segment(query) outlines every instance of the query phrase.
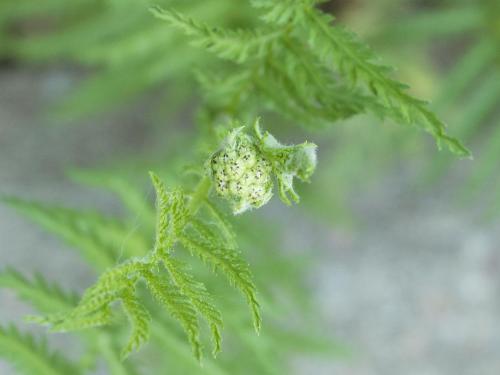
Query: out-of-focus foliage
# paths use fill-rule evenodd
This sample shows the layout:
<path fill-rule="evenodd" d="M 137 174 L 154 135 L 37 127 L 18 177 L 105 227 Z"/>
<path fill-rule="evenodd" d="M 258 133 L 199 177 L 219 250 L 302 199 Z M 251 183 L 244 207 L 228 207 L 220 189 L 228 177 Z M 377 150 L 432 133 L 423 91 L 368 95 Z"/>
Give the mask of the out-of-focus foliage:
<path fill-rule="evenodd" d="M 35 338 L 28 334 L 21 334 L 15 326 L 11 326 L 6 328 L 0 328 L 0 352 L 16 365 L 16 367 L 22 372 L 29 374 L 54 375 L 73 374 L 80 374 L 81 372 L 77 366 L 72 364 L 61 356 L 49 351 L 45 342 L 37 343 Z"/>
<path fill-rule="evenodd" d="M 79 0 L 69 2 L 62 0 L 38 0 L 36 6 L 29 0 L 5 0 L 0 3 L 0 56 L 37 63 L 72 62 L 90 68 L 89 75 L 70 96 L 61 103 L 54 103 L 62 116 L 70 118 L 108 109 L 123 103 L 148 90 L 157 90 L 161 97 L 158 104 L 175 110 L 191 95 L 194 81 L 192 72 L 194 66 L 214 66 L 213 59 L 190 46 L 184 37 L 152 18 L 147 1 Z M 181 1 L 160 0 L 151 3 L 174 5 L 179 9 L 221 26 L 243 25 L 250 26 L 256 17 L 246 1 L 234 0 Z"/>
<path fill-rule="evenodd" d="M 445 119 L 452 133 L 472 148 L 475 160 L 458 162 L 447 154 L 434 152 L 422 138 L 411 137 L 406 130 L 373 123 L 372 119 L 363 119 L 335 129 L 325 143 L 332 145 L 325 154 L 321 153 L 322 161 L 328 163 L 329 168 L 319 170 L 311 197 L 315 212 L 336 221 L 353 222 L 351 208 L 345 205 L 346 196 L 359 194 L 374 182 L 374 178 L 388 173 L 395 168 L 409 171 L 412 175 L 410 184 L 416 187 L 413 191 L 423 192 L 451 176 L 455 182 L 456 199 L 460 204 L 488 206 L 485 216 L 497 215 L 500 204 L 500 195 L 495 187 L 500 183 L 500 170 L 497 162 L 500 151 L 500 22 L 500 4 L 496 1 L 441 1 L 422 4 L 410 1 L 365 3 L 345 9 L 343 15 L 346 22 L 362 32 L 376 50 L 381 51 L 389 61 L 399 62 L 399 75 L 409 82 L 416 93 L 431 98 L 431 107 Z M 323 189 L 323 193 L 318 194 L 318 189 Z M 330 200 L 323 199 L 328 194 Z M 325 209 L 326 203 L 331 209 Z"/>
<path fill-rule="evenodd" d="M 233 60 L 240 64 L 233 74 L 226 71 L 216 80 L 203 78 L 207 99 L 219 99 L 215 107 L 217 112 L 238 117 L 249 113 L 254 116 L 267 107 L 284 118 L 297 123 L 309 129 L 325 128 L 339 120 L 361 113 L 372 113 L 381 118 L 388 117 L 399 123 L 415 125 L 432 134 L 440 148 L 444 146 L 457 155 L 470 156 L 469 151 L 457 140 L 446 134 L 445 126 L 432 111 L 428 109 L 425 102 L 408 94 L 406 85 L 390 77 L 391 67 L 380 64 L 375 53 L 354 34 L 333 22 L 334 18 L 314 7 L 318 1 L 300 0 L 285 1 L 257 0 L 251 3 L 264 13 L 260 18 L 265 22 L 253 32 L 235 31 L 201 23 L 196 19 L 179 13 L 173 9 L 154 8 L 154 14 L 193 37 L 195 43 L 205 47 L 223 59 Z"/>
<path fill-rule="evenodd" d="M 266 107 L 284 118 L 310 129 L 323 128 L 339 120 L 361 113 L 373 113 L 382 118 L 387 117 L 397 122 L 415 125 L 432 134 L 440 147 L 444 145 L 457 155 L 468 156 L 469 152 L 459 141 L 446 134 L 444 123 L 423 102 L 406 93 L 407 86 L 390 76 L 391 68 L 378 62 L 378 57 L 356 35 L 333 23 L 334 18 L 315 7 L 322 1 L 300 0 L 283 1 L 265 0 L 250 1 L 252 8 L 247 11 L 244 1 L 215 0 L 200 3 L 192 9 L 184 3 L 168 2 L 166 8 L 155 6 L 152 12 L 159 18 L 180 29 L 198 44 L 209 49 L 221 58 L 236 62 L 238 67 L 216 64 L 216 76 L 212 72 L 210 58 L 188 48 L 184 59 L 185 38 L 173 31 L 165 32 L 162 27 L 153 23 L 140 9 L 131 17 L 123 17 L 144 3 L 133 5 L 126 1 L 117 7 L 116 2 L 103 1 L 101 10 L 92 3 L 89 18 L 79 19 L 86 9 L 76 13 L 72 5 L 70 13 L 56 20 L 64 26 L 67 16 L 72 21 L 70 29 L 60 28 L 48 33 L 47 38 L 7 39 L 7 54 L 31 59 L 64 56 L 88 63 L 105 63 L 108 80 L 98 76 L 93 81 L 100 86 L 81 91 L 74 101 L 79 111 L 90 106 L 106 104 L 106 100 L 116 100 L 125 94 L 164 82 L 166 78 L 173 77 L 185 87 L 195 62 L 201 67 L 201 77 L 210 109 L 218 114 L 247 119 L 258 116 Z M 23 14 L 21 5 L 8 1 L 5 6 L 6 21 Z M 142 21 L 153 25 L 153 35 L 144 32 Z M 240 17 L 226 17 L 228 10 L 234 10 Z M 133 63 L 134 58 L 146 59 L 146 65 Z M 135 21 L 135 14 L 144 14 L 145 20 Z M 168 72 L 171 66 L 182 68 Z M 170 44 L 165 39 L 182 42 Z M 142 47 L 138 51 L 129 45 Z M 236 28 L 230 22 L 235 20 Z"/>
<path fill-rule="evenodd" d="M 71 96 L 55 106 L 67 117 L 81 116 L 115 107 L 142 94 L 161 93 L 154 102 L 176 114 L 184 103 L 197 99 L 194 89 L 200 83 L 203 90 L 203 105 L 198 114 L 199 144 L 189 140 L 177 145 L 178 156 L 161 159 L 162 176 L 168 177 L 169 184 L 182 184 L 190 195 L 195 179 L 187 177 L 179 178 L 179 164 L 197 166 L 189 170 L 197 174 L 219 128 L 213 127 L 235 117 L 246 120 L 262 113 L 279 135 L 295 136 L 288 124 L 300 124 L 307 130 L 323 131 L 320 147 L 320 167 L 312 189 L 306 189 L 304 202 L 313 211 L 332 221 L 351 216 L 344 197 L 355 194 L 399 162 L 413 166 L 418 159 L 416 184 L 433 181 L 452 170 L 456 158 L 437 154 L 412 128 L 381 124 L 383 118 L 420 127 L 455 152 L 466 156 L 467 150 L 444 132 L 444 124 L 430 109 L 445 117 L 452 133 L 474 148 L 476 160 L 470 172 L 459 174 L 467 197 L 485 193 L 483 186 L 500 184 L 498 161 L 500 146 L 498 115 L 500 99 L 499 50 L 500 40 L 499 9 L 496 1 L 450 1 L 416 5 L 408 1 L 359 2 L 333 11 L 339 20 L 334 21 L 328 12 L 335 2 L 254 0 L 160 1 L 155 2 L 103 0 L 84 1 L 40 0 L 35 6 L 29 0 L 5 0 L 0 3 L 0 56 L 29 63 L 75 63 L 88 70 Z M 254 335 L 245 308 L 227 287 L 227 283 L 181 254 L 171 262 L 189 263 L 196 278 L 205 281 L 202 288 L 186 273 L 169 272 L 184 296 L 206 299 L 205 289 L 217 298 L 224 316 L 224 350 L 216 360 L 208 358 L 201 369 L 173 316 L 179 319 L 197 354 L 209 335 L 201 329 L 200 342 L 192 310 L 165 314 L 148 296 L 142 284 L 134 282 L 121 296 L 126 314 L 111 321 L 109 306 L 118 294 L 104 291 L 105 303 L 98 306 L 100 315 L 85 316 L 88 327 L 113 322 L 111 327 L 85 331 L 77 336 L 86 349 L 85 362 L 78 364 L 82 372 L 92 369 L 103 357 L 111 374 L 139 374 L 144 369 L 166 369 L 173 374 L 286 374 L 287 361 L 297 353 L 314 352 L 335 356 L 344 350 L 312 335 L 306 318 L 309 311 L 309 291 L 303 284 L 304 264 L 278 251 L 277 236 L 283 228 L 273 221 L 271 230 L 255 220 L 245 219 L 235 227 L 240 244 L 250 262 L 260 294 L 265 327 L 259 337 Z M 141 177 L 127 179 L 108 171 L 101 173 L 72 173 L 75 179 L 115 191 L 130 212 L 121 218 L 14 199 L 7 200 L 12 206 L 74 247 L 99 274 L 124 260 L 145 258 L 152 247 L 155 219 L 151 202 L 144 196 L 143 187 L 135 188 Z M 9 269 L 0 275 L 0 286 L 13 289 L 53 323 L 65 321 L 57 313 L 78 306 L 75 298 L 39 278 L 31 280 Z M 50 352 L 13 328 L 0 330 L 0 352 L 15 362 L 32 361 L 33 368 L 20 366 L 19 371 L 58 374 L 57 363 L 77 367 L 67 361 L 53 361 Z M 400 68 L 396 77 L 413 85 L 412 91 L 391 78 L 392 74 L 358 38 L 338 25 L 346 24 L 362 32 L 373 47 Z M 201 226 L 205 234 L 217 229 L 228 238 L 232 237 L 218 203 L 210 202 L 200 214 L 214 224 Z M 119 349 L 128 334 L 122 327 L 127 314 L 134 330 L 125 354 L 144 343 L 149 334 L 152 342 L 138 354 L 121 363 Z M 217 351 L 220 344 L 218 313 L 208 317 Z M 157 298 L 165 287 L 149 274 L 145 279 L 157 286 Z M 430 106 L 412 96 L 436 98 Z M 210 303 L 205 312 L 197 308 L 201 316 L 216 311 Z M 493 191 L 496 207 L 500 205 L 499 193 Z M 261 322 L 250 302 L 257 325 Z M 177 131 L 170 126 L 165 128 L 166 134 Z M 198 148 L 200 155 L 184 151 Z M 301 321 L 297 328 L 288 321 Z M 148 11 L 151 4 L 157 19 Z"/>

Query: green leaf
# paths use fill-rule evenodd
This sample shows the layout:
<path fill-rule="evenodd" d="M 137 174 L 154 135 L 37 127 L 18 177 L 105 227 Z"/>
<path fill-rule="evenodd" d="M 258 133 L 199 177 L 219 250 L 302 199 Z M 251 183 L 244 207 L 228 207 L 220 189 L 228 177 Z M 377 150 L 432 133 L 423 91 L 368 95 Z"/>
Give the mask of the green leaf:
<path fill-rule="evenodd" d="M 204 284 L 195 280 L 187 271 L 189 270 L 187 266 L 178 260 L 166 255 L 162 259 L 165 267 L 169 273 L 173 282 L 178 288 L 180 293 L 187 297 L 202 317 L 206 320 L 212 335 L 213 347 L 213 355 L 216 356 L 221 350 L 222 337 L 221 332 L 223 323 L 221 313 L 214 303 Z"/>
<path fill-rule="evenodd" d="M 377 62 L 378 59 L 373 52 L 352 33 L 342 28 L 330 25 L 334 18 L 314 9 L 308 9 L 304 21 L 305 28 L 302 39 L 310 44 L 314 52 L 322 62 L 328 65 L 334 64 L 337 70 L 343 75 L 351 79 L 354 85 L 361 81 L 376 95 L 387 110 L 389 115 L 398 122 L 402 122 L 416 125 L 433 135 L 439 148 L 444 144 L 452 152 L 460 156 L 467 157 L 471 156 L 470 152 L 456 139 L 446 134 L 445 125 L 440 119 L 426 107 L 426 103 L 407 94 L 405 90 L 407 86 L 389 77 L 390 68 Z M 352 78 L 354 71 L 357 82 Z"/>
<path fill-rule="evenodd" d="M 128 231 L 127 228 L 116 220 L 109 219 L 95 212 L 86 212 L 19 199 L 10 197 L 2 200 L 7 204 L 48 231 L 53 233 L 64 240 L 73 247 L 78 249 L 86 260 L 92 265 L 102 270 L 114 264 L 115 260 L 119 253 L 119 244 L 122 243 Z"/>
<path fill-rule="evenodd" d="M 194 306 L 186 296 L 180 292 L 179 288 L 174 285 L 163 280 L 152 272 L 144 271 L 143 275 L 146 281 L 148 288 L 153 296 L 160 305 L 164 306 L 171 316 L 179 322 L 187 335 L 193 351 L 193 353 L 199 361 L 202 357 L 202 346 L 199 337 L 199 327 L 197 313 Z"/>
<path fill-rule="evenodd" d="M 131 291 L 127 290 L 121 294 L 121 299 L 124 310 L 129 320 L 132 330 L 128 341 L 122 351 L 121 355 L 122 359 L 127 357 L 133 351 L 137 351 L 143 344 L 149 340 L 150 332 L 150 327 L 151 317 L 148 311 L 135 296 L 133 290 Z"/>
<path fill-rule="evenodd" d="M 180 243 L 194 255 L 198 256 L 201 260 L 210 265 L 214 271 L 218 271 L 225 276 L 232 285 L 241 291 L 246 298 L 251 311 L 255 330 L 259 333 L 261 326 L 262 319 L 260 312 L 260 306 L 257 299 L 257 293 L 248 264 L 244 261 L 239 252 L 233 249 L 224 247 L 217 243 L 213 243 L 210 239 L 194 235 L 186 234 L 179 238 Z"/>
<path fill-rule="evenodd" d="M 63 290 L 58 285 L 49 283 L 41 274 L 36 273 L 33 280 L 29 280 L 20 273 L 15 270 L 8 268 L 0 273 L 0 288 L 8 288 L 15 292 L 20 298 L 28 302 L 41 312 L 46 313 L 51 313 L 73 307 L 78 302 L 78 296 L 74 293 L 69 293 Z"/>
<path fill-rule="evenodd" d="M 51 352 L 48 348 L 46 342 L 42 341 L 38 342 L 31 334 L 22 334 L 14 325 L 6 328 L 0 327 L 0 356 L 12 363 L 19 372 L 28 375 L 55 375 L 82 374 L 82 371 L 74 364 L 70 362 L 56 352 Z"/>
<path fill-rule="evenodd" d="M 228 30 L 216 27 L 210 27 L 187 16 L 172 9 L 163 9 L 160 7 L 152 7 L 151 11 L 155 17 L 163 20 L 180 29 L 187 35 L 193 37 L 194 44 L 201 46 L 216 54 L 220 58 L 232 60 L 239 63 L 242 63 L 250 59 L 256 59 L 260 58 L 267 53 L 267 51 L 273 47 L 273 43 L 282 35 L 282 31 L 269 32 L 241 30 Z"/>

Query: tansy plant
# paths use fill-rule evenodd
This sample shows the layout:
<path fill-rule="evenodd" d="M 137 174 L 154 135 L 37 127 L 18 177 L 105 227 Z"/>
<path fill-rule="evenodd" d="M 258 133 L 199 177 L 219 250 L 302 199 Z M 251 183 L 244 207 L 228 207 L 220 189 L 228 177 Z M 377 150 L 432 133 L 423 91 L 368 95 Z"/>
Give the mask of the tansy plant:
<path fill-rule="evenodd" d="M 203 96 L 197 117 L 202 155 L 190 151 L 193 145 L 162 161 L 162 168 L 171 171 L 177 163 L 193 165 L 195 180 L 185 181 L 172 171 L 166 185 L 155 172 L 149 175 L 156 192 L 156 216 L 149 202 L 127 183 L 108 174 L 76 178 L 115 191 L 140 223 L 141 230 L 131 231 L 133 221 L 10 198 L 4 201 L 80 250 L 85 259 L 101 276 L 78 298 L 48 284 L 43 278 L 30 281 L 14 271 L 0 272 L 0 286 L 12 288 L 42 314 L 30 319 L 50 326 L 53 331 L 72 331 L 101 326 L 98 330 L 87 330 L 79 336 L 88 347 L 88 358 L 77 366 L 62 360 L 52 361 L 46 349 L 14 329 L 0 329 L 0 354 L 16 361 L 27 374 L 67 375 L 87 372 L 103 357 L 113 375 L 136 375 L 138 371 L 120 361 L 116 348 L 120 342 L 122 359 L 151 339 L 162 355 L 174 357 L 169 364 L 174 373 L 201 373 L 199 365 L 191 359 L 201 360 L 206 326 L 214 354 L 221 352 L 223 325 L 238 338 L 231 343 L 239 348 L 227 356 L 238 356 L 224 362 L 208 361 L 204 374 L 283 374 L 279 357 L 269 354 L 269 349 L 279 350 L 310 341 L 305 335 L 288 336 L 283 328 L 266 338 L 249 336 L 235 305 L 218 296 L 227 289 L 227 282 L 241 292 L 247 303 L 255 331 L 261 331 L 261 305 L 272 306 L 267 313 L 280 320 L 287 309 L 259 290 L 280 284 L 293 285 L 292 294 L 301 292 L 288 274 L 280 278 L 275 272 L 289 272 L 282 258 L 275 260 L 274 246 L 257 244 L 258 238 L 246 243 L 244 257 L 236 240 L 245 238 L 241 216 L 226 218 L 226 206 L 237 216 L 265 205 L 276 191 L 286 205 L 300 201 L 293 180 L 309 181 L 316 167 L 316 144 L 306 142 L 296 145 L 283 144 L 252 120 L 261 116 L 275 129 L 287 129 L 290 124 L 319 132 L 345 119 L 366 113 L 421 129 L 431 134 L 438 145 L 459 156 L 471 156 L 466 147 L 446 132 L 445 124 L 423 101 L 412 96 L 405 85 L 392 77 L 390 68 L 380 63 L 375 53 L 355 35 L 337 24 L 333 16 L 323 11 L 318 0 L 254 0 L 242 3 L 231 0 L 210 0 L 195 2 L 164 0 L 149 10 L 138 1 L 87 1 L 39 0 L 36 7 L 29 7 L 24 0 L 4 0 L 0 6 L 0 53 L 10 58 L 32 60 L 63 58 L 99 68 L 99 75 L 83 83 L 71 101 L 79 114 L 98 109 L 166 83 L 179 99 L 170 111 L 179 111 L 183 100 L 192 99 L 194 84 L 199 84 Z M 41 16 L 57 18 L 40 36 L 27 33 L 9 34 L 12 25 L 23 26 L 22 19 Z M 117 308 L 119 304 L 131 327 L 124 346 L 120 328 L 124 319 Z M 252 256 L 262 257 L 255 281 L 246 259 Z M 216 135 L 219 124 L 234 123 L 219 140 Z M 186 337 L 194 357 L 184 351 L 185 339 L 178 339 L 179 326 Z M 212 271 L 228 281 L 222 285 L 206 271 Z M 292 311 L 304 310 L 303 293 Z M 197 267 L 191 255 L 200 259 L 208 267 Z M 244 370 L 233 370 L 246 360 Z M 255 222 L 246 232 L 254 233 Z"/>
<path fill-rule="evenodd" d="M 216 306 L 213 297 L 202 282 L 196 280 L 186 265 L 176 259 L 175 252 L 180 248 L 199 258 L 213 270 L 225 275 L 229 282 L 241 292 L 249 305 L 255 329 L 258 333 L 261 326 L 261 316 L 257 293 L 249 267 L 239 252 L 234 233 L 210 200 L 212 185 L 217 194 L 229 201 L 235 214 L 239 214 L 251 208 L 258 208 L 268 202 L 273 193 L 273 178 L 276 179 L 280 196 L 285 203 L 290 204 L 290 198 L 298 203 L 298 197 L 293 188 L 294 176 L 306 182 L 315 169 L 316 163 L 315 145 L 307 142 L 296 146 L 281 145 L 269 132 L 261 132 L 258 119 L 254 124 L 253 134 L 248 134 L 244 126 L 231 130 L 223 142 L 221 149 L 211 155 L 206 164 L 205 173 L 192 194 L 179 188 L 169 191 L 157 175 L 150 173 L 157 197 L 156 237 L 152 249 L 143 256 L 130 259 L 105 271 L 96 283 L 85 292 L 76 307 L 69 312 L 52 314 L 44 317 L 32 317 L 33 321 L 50 325 L 53 331 L 69 331 L 110 324 L 113 320 L 112 304 L 119 301 L 131 325 L 131 334 L 122 351 L 122 357 L 127 356 L 148 340 L 150 333 L 151 315 L 138 293 L 138 284 L 143 283 L 155 301 L 164 308 L 181 326 L 185 332 L 196 358 L 201 359 L 202 355 L 198 317 L 203 318 L 209 327 L 215 356 L 221 349 L 222 314 Z M 199 214 L 202 207 L 208 211 L 208 215 Z"/>

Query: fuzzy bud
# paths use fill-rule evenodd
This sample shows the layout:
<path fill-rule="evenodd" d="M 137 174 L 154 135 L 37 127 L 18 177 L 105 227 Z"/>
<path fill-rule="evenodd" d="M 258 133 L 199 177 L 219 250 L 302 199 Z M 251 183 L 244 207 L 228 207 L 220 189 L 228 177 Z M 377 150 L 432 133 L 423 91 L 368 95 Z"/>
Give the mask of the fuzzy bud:
<path fill-rule="evenodd" d="M 248 135 L 243 131 L 244 127 L 237 128 L 229 133 L 220 149 L 211 156 L 206 164 L 207 173 L 212 179 L 216 193 L 230 201 L 235 215 L 252 208 L 259 208 L 270 200 L 273 194 L 273 174 L 277 179 L 280 197 L 284 203 L 291 204 L 288 194 L 296 203 L 300 199 L 293 189 L 293 180 L 295 176 L 307 182 L 316 168 L 316 145 L 306 142 L 302 144 L 290 146 L 282 145 L 269 133 L 262 134 L 258 121 L 254 124 L 255 136 Z"/>
<path fill-rule="evenodd" d="M 272 168 L 270 163 L 261 154 L 252 141 L 251 137 L 243 133 L 241 128 L 235 130 L 228 136 L 224 145 L 221 149 L 212 155 L 207 164 L 208 169 L 208 173 L 213 179 L 215 190 L 218 194 L 232 202 L 233 210 L 235 214 L 241 213 L 250 208 L 256 208 L 260 207 L 269 201 L 272 196 Z"/>

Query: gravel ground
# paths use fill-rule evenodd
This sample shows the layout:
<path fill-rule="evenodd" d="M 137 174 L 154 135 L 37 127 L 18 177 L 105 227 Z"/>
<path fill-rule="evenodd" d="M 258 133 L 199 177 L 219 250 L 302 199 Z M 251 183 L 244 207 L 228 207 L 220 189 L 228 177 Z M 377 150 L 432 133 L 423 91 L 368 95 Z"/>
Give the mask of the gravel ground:
<path fill-rule="evenodd" d="M 351 360 L 334 365 L 308 360 L 296 360 L 296 374 L 382 375 L 500 375 L 500 301 L 498 297 L 500 281 L 500 222 L 479 222 L 465 209 L 452 208 L 441 193 L 429 194 L 416 200 L 404 195 L 404 181 L 388 177 L 375 189 L 358 201 L 355 208 L 358 216 L 364 218 L 358 228 L 349 232 L 316 229 L 314 248 L 321 249 L 322 260 L 311 281 L 315 286 L 320 310 L 329 324 L 326 330 L 354 348 L 356 354 Z M 138 131 L 140 119 L 136 112 L 131 111 L 82 126 L 60 127 L 40 123 L 36 114 L 50 101 L 52 93 L 64 93 L 72 83 L 64 71 L 11 70 L 0 71 L 0 193 L 58 202 L 65 201 L 77 206 L 100 204 L 110 206 L 110 197 L 103 193 L 81 188 L 68 182 L 62 173 L 66 167 L 93 165 L 144 146 L 149 136 Z M 23 220 L 10 210 L 0 205 L 0 264 L 12 266 L 27 272 L 38 269 L 77 288 L 92 276 L 73 253 L 67 251 L 59 241 Z M 0 320 L 17 321 L 29 310 L 8 292 L 0 291 Z M 14 374 L 6 364 L 0 361 L 0 374 Z M 297 233 L 301 233 L 301 224 L 291 220 L 290 226 L 297 225 Z M 71 273 L 60 275 L 62 269 L 72 269 Z M 58 340 L 55 345 L 64 346 L 64 340 Z"/>

